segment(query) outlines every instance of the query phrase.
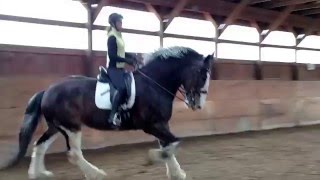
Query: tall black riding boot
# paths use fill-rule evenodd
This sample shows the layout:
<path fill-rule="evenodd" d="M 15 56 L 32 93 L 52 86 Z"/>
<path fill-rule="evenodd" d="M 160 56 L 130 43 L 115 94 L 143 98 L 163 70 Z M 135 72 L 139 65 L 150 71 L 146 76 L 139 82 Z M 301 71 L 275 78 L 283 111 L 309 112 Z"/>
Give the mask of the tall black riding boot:
<path fill-rule="evenodd" d="M 108 123 L 110 124 L 113 129 L 115 129 L 119 127 L 121 125 L 115 121 L 117 121 L 116 116 L 117 113 L 121 102 L 120 103 L 121 97 L 121 95 L 116 89 L 112 104 L 112 109 L 110 115 L 108 119 Z"/>

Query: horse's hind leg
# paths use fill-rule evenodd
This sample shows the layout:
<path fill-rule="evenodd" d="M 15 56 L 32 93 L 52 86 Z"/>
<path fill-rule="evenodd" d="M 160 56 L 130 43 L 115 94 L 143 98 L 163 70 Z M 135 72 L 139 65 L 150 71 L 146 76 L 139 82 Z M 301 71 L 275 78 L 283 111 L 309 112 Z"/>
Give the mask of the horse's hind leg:
<path fill-rule="evenodd" d="M 70 131 L 64 128 L 62 128 L 67 134 L 69 136 L 70 144 L 71 149 L 70 150 L 68 153 L 70 163 L 71 163 L 78 166 L 85 175 L 87 180 L 101 180 L 106 178 L 106 173 L 102 170 L 93 165 L 85 159 L 82 153 L 81 148 L 81 131 L 73 132 Z"/>
<path fill-rule="evenodd" d="M 56 128 L 48 122 L 48 128 L 46 132 L 40 137 L 38 141 L 36 141 L 35 146 L 33 149 L 33 151 L 30 166 L 28 171 L 29 177 L 30 179 L 34 179 L 44 177 L 51 177 L 54 175 L 51 172 L 46 170 L 44 162 L 44 157 L 46 152 L 49 147 L 56 139 L 58 134 L 56 133 L 58 132 Z"/>

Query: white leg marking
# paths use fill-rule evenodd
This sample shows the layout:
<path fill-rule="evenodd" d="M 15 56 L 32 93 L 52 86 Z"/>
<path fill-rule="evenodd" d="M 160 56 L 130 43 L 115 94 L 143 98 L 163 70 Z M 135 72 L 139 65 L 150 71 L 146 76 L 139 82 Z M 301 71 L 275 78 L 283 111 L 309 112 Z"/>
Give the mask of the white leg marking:
<path fill-rule="evenodd" d="M 70 141 L 71 150 L 70 151 L 68 154 L 69 158 L 69 161 L 73 164 L 77 165 L 85 175 L 87 180 L 101 180 L 106 178 L 106 173 L 102 170 L 93 165 L 85 159 L 82 153 L 81 148 L 81 132 L 78 132 L 74 133 L 65 129 L 64 129 L 67 133 L 69 137 Z"/>
<path fill-rule="evenodd" d="M 182 169 L 181 169 L 180 165 L 177 160 L 175 156 L 176 155 L 172 155 L 166 160 L 167 176 L 172 180 L 185 180 L 186 178 L 186 174 L 184 170 Z"/>
<path fill-rule="evenodd" d="M 55 134 L 46 141 L 39 145 L 34 147 L 33 150 L 31 161 L 29 168 L 28 173 L 30 179 L 35 179 L 41 177 L 52 177 L 53 175 L 53 173 L 49 171 L 46 170 L 44 162 L 44 157 L 46 152 L 49 147 L 57 138 L 58 134 Z"/>
<path fill-rule="evenodd" d="M 180 165 L 177 160 L 175 156 L 176 150 L 179 143 L 180 142 L 175 142 L 171 144 L 164 148 L 160 146 L 160 149 L 156 150 L 150 150 L 149 155 L 151 155 L 156 159 L 160 159 L 161 157 L 163 162 L 164 160 L 166 167 L 167 171 L 167 175 L 169 179 L 174 180 L 185 180 L 186 178 L 186 174 L 184 170 L 182 169 L 181 169 Z M 163 152 L 167 153 L 168 157 L 163 159 L 161 156 L 161 155 Z"/>

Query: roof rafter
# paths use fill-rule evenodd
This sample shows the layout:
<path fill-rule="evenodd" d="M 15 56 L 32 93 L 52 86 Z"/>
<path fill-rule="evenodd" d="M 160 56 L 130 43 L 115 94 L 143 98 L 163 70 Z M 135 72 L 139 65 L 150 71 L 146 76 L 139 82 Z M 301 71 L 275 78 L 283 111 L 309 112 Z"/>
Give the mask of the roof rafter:
<path fill-rule="evenodd" d="M 305 10 L 312 9 L 320 8 L 320 3 L 318 2 L 312 2 L 314 3 L 302 4 L 301 4 L 297 6 L 296 7 L 294 10 L 295 11 L 301 11 Z"/>
<path fill-rule="evenodd" d="M 93 22 L 94 22 L 103 8 L 103 7 L 108 5 L 108 4 L 112 3 L 112 0 L 101 0 L 98 5 L 94 11 L 93 15 L 92 19 L 93 17 Z"/>
<path fill-rule="evenodd" d="M 155 8 L 155 7 L 150 4 L 151 3 L 146 3 L 145 5 L 148 11 L 152 13 L 156 16 L 160 23 L 160 29 L 158 33 L 158 34 L 160 38 L 160 47 L 163 47 L 164 30 L 164 25 L 162 20 L 163 18 L 160 14 Z"/>
<path fill-rule="evenodd" d="M 165 22 L 164 27 L 163 31 L 164 30 L 165 31 L 171 23 L 173 19 L 177 16 L 183 11 L 189 0 L 180 0 L 175 6 L 173 10 L 168 15 L 164 17 L 163 21 Z"/>
<path fill-rule="evenodd" d="M 157 18 L 160 22 L 162 19 L 161 15 L 160 15 L 156 9 L 154 8 L 155 7 L 150 4 L 150 3 L 146 3 L 145 5 L 148 11 L 153 13 Z"/>
<path fill-rule="evenodd" d="M 252 5 L 266 2 L 270 2 L 272 0 L 253 0 L 253 1 L 249 3 Z"/>
<path fill-rule="evenodd" d="M 204 12 L 203 14 L 205 19 L 209 21 L 216 27 L 218 27 L 218 24 L 212 16 L 212 15 L 207 12 Z"/>
<path fill-rule="evenodd" d="M 306 10 L 301 13 L 301 14 L 306 16 L 307 15 L 311 15 L 320 14 L 320 9 L 309 9 L 311 10 Z"/>
<path fill-rule="evenodd" d="M 252 20 L 251 22 L 250 20 L 250 25 L 255 28 L 256 28 L 259 33 L 261 33 L 261 29 L 257 22 Z"/>
<path fill-rule="evenodd" d="M 247 6 L 252 0 L 242 0 L 233 10 L 229 15 L 226 20 L 225 20 L 223 24 L 220 25 L 218 29 L 220 30 L 219 34 L 222 35 L 222 33 L 226 30 L 228 26 L 234 22 L 240 14 L 244 11 Z"/>
<path fill-rule="evenodd" d="M 264 6 L 266 8 L 275 8 L 287 6 L 294 5 L 302 4 L 310 2 L 314 2 L 316 0 L 282 0 L 284 1 L 273 2 L 268 5 Z"/>
<path fill-rule="evenodd" d="M 267 31 L 263 31 L 261 35 L 264 36 L 262 37 L 260 42 L 263 42 L 270 33 L 278 28 L 287 18 L 295 7 L 295 5 L 291 5 L 287 7 L 279 16 L 271 25 L 270 23 L 269 29 Z"/>
<path fill-rule="evenodd" d="M 297 39 L 297 45 L 298 45 L 308 36 L 312 34 L 315 30 L 315 26 L 320 23 L 320 19 L 319 19 L 313 23 L 305 32 L 304 34 L 298 36 Z"/>
<path fill-rule="evenodd" d="M 187 7 L 186 7 L 184 12 L 193 12 L 200 13 L 207 12 L 215 16 L 228 16 L 237 5 L 237 3 L 230 2 L 222 0 L 208 1 L 202 1 L 190 0 Z M 241 13 L 237 19 L 249 21 L 252 20 L 263 23 L 269 24 L 274 22 L 274 20 L 278 18 L 281 14 L 281 12 L 256 7 L 248 6 L 245 11 Z M 294 14 L 290 14 L 286 19 L 285 25 L 292 26 L 298 28 L 305 28 L 310 26 L 315 20 L 314 18 L 306 17 L 299 15 Z M 153 5 L 160 5 L 160 6 L 173 8 L 176 4 L 176 1 L 160 0 L 125 0 L 122 2 L 133 2 L 143 4 L 147 2 Z M 320 31 L 320 24 L 317 24 L 315 28 Z"/>

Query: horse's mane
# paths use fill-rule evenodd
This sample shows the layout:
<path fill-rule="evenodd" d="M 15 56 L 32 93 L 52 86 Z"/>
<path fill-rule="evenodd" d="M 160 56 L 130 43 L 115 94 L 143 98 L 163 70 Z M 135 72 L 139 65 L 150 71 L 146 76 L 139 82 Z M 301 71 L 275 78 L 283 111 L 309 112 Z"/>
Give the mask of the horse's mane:
<path fill-rule="evenodd" d="M 204 57 L 203 56 L 194 50 L 190 48 L 181 46 L 172 46 L 174 47 L 162 48 L 161 48 L 157 50 L 156 51 L 145 55 L 144 57 L 144 61 L 145 65 L 146 65 L 154 61 L 165 61 L 171 59 L 178 60 L 176 59 L 193 60 L 200 60 Z"/>

